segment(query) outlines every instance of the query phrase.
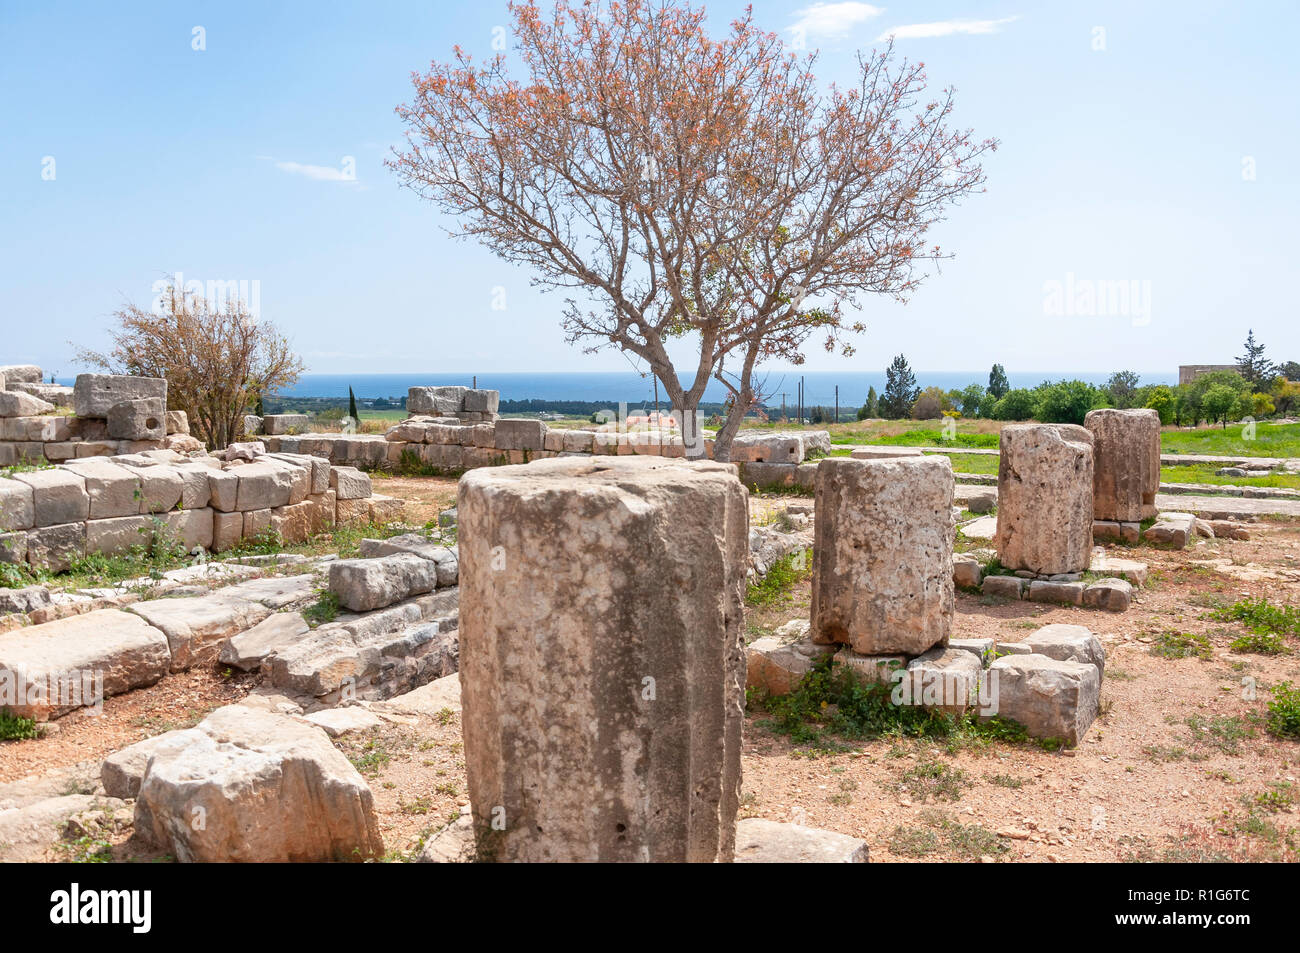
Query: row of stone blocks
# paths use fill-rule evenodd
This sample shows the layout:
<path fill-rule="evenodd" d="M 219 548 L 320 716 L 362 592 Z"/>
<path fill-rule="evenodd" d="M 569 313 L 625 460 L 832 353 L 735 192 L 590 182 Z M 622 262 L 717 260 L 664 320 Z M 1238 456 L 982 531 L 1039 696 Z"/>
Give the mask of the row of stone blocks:
<path fill-rule="evenodd" d="M 86 553 L 116 554 L 149 542 L 162 522 L 169 534 L 187 550 L 204 549 L 221 552 L 273 530 L 288 542 L 299 542 L 329 526 L 391 521 L 401 516 L 402 502 L 372 495 L 369 476 L 355 469 L 333 467 L 325 460 L 311 456 L 274 454 L 249 462 L 223 463 L 215 457 L 187 458 L 169 451 L 155 451 L 111 458 L 90 458 L 0 477 L 0 560 L 62 571 Z"/>
<path fill-rule="evenodd" d="M 1084 426 L 1065 424 L 1008 425 L 1001 431 L 998 487 L 997 552 L 1004 567 L 1049 575 L 1084 571 L 1088 566 L 1094 539 L 1094 523 L 1115 524 L 1117 535 L 1126 539 L 1123 525 L 1137 523 L 1156 515 L 1155 498 L 1159 488 L 1160 441 L 1159 418 L 1155 411 L 1102 409 L 1087 413 Z"/>
<path fill-rule="evenodd" d="M 473 820 L 480 856 L 521 861 L 728 860 L 734 858 L 744 684 L 750 677 L 742 635 L 748 525 L 747 494 L 731 466 L 647 457 L 557 459 L 470 472 L 460 480 L 458 500 L 461 605 L 459 641 L 465 751 Z M 818 470 L 811 637 L 804 640 L 808 656 L 838 651 L 851 665 L 877 669 L 887 655 L 914 674 L 922 705 L 938 687 L 939 704 L 964 713 L 991 652 L 949 642 L 953 607 L 951 464 L 941 457 L 892 461 L 828 460 Z M 995 713 L 1019 721 L 1035 733 L 1075 745 L 1096 714 L 1102 663 L 1100 644 L 1090 633 L 1044 633 L 1043 648 L 989 666 L 1001 696 Z M 582 559 L 555 559 L 556 540 Z M 652 586 L 635 567 L 660 566 Z M 993 700 L 979 694 L 983 713 Z"/>

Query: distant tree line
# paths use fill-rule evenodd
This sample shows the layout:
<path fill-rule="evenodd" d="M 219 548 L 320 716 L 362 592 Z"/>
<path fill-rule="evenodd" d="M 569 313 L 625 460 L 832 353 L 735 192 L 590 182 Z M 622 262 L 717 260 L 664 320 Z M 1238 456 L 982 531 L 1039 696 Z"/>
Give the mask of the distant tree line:
<path fill-rule="evenodd" d="M 1300 411 L 1300 362 L 1271 363 L 1251 330 L 1245 343 L 1245 353 L 1237 359 L 1237 369 L 1210 372 L 1185 385 L 1142 385 L 1140 375 L 1131 370 L 1116 371 L 1102 387 L 1078 380 L 1045 381 L 1033 388 L 1011 388 L 1003 364 L 993 364 L 986 386 L 976 382 L 963 389 L 944 390 L 936 386 L 921 389 L 904 355 L 896 356 L 886 371 L 886 386 L 881 396 L 871 387 L 857 419 L 932 419 L 944 416 L 1012 421 L 1035 420 L 1043 422 L 1080 424 L 1089 410 L 1107 407 L 1155 409 L 1164 425 L 1195 426 L 1203 422 L 1226 423 L 1246 417 L 1257 419 Z"/>

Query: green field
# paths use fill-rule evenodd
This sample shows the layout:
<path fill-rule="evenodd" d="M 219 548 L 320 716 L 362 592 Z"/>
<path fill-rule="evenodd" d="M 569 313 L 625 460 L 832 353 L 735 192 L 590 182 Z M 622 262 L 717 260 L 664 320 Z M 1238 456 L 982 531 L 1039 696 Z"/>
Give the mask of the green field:
<path fill-rule="evenodd" d="M 1167 431 L 1162 434 L 1162 450 L 1167 453 L 1230 455 L 1277 457 L 1300 457 L 1300 424 L 1279 425 L 1265 422 L 1256 425 L 1254 439 L 1244 439 L 1245 428 L 1240 424 L 1231 425 L 1224 429 L 1220 427 L 1207 427 L 1195 430 L 1179 430 Z"/>

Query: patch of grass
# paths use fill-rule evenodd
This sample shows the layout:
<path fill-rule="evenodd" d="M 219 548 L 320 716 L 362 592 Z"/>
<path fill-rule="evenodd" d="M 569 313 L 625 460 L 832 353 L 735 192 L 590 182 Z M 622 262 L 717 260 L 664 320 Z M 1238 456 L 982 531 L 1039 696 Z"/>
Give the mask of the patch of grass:
<path fill-rule="evenodd" d="M 39 734 L 35 720 L 14 715 L 9 709 L 0 709 L 0 741 L 36 739 Z"/>
<path fill-rule="evenodd" d="M 891 832 L 888 842 L 889 851 L 897 856 L 910 857 L 924 857 L 936 852 L 940 847 L 938 835 L 934 831 L 923 828 L 911 828 L 898 826 Z"/>
<path fill-rule="evenodd" d="M 1295 688 L 1289 680 L 1274 686 L 1272 690 L 1273 699 L 1268 703 L 1265 724 L 1269 733 L 1279 738 L 1300 740 L 1300 689 Z"/>
<path fill-rule="evenodd" d="M 1162 453 L 1175 453 L 1289 457 L 1300 456 L 1300 424 L 1279 425 L 1263 422 L 1256 425 L 1254 439 L 1246 441 L 1244 427 L 1232 425 L 1226 429 L 1214 426 L 1208 426 L 1193 430 L 1168 430 L 1161 434 Z"/>
<path fill-rule="evenodd" d="M 998 775 L 986 775 L 985 780 L 996 786 L 1014 790 L 1022 787 L 1027 783 L 1031 783 L 1030 779 L 1017 778 L 1011 775 L 1000 774 Z"/>
<path fill-rule="evenodd" d="M 901 777 L 899 787 L 916 800 L 924 802 L 930 799 L 954 801 L 959 800 L 965 788 L 969 786 L 968 774 L 964 770 L 939 761 L 926 761 L 909 768 Z"/>
<path fill-rule="evenodd" d="M 1191 633 L 1180 633 L 1169 629 L 1156 635 L 1149 649 L 1150 654 L 1169 659 L 1176 659 L 1192 657 L 1206 659 L 1212 658 L 1212 645 L 1205 636 Z"/>
<path fill-rule="evenodd" d="M 1219 621 L 1239 622 L 1254 633 L 1264 635 L 1283 635 L 1300 636 L 1300 608 L 1287 605 L 1274 605 L 1262 597 L 1239 600 L 1231 605 L 1217 608 L 1211 612 L 1211 617 Z"/>
<path fill-rule="evenodd" d="M 753 607 L 768 606 L 790 600 L 793 588 L 808 575 L 811 562 L 808 551 L 787 554 L 776 561 L 762 578 L 748 587 L 745 603 Z"/>
<path fill-rule="evenodd" d="M 1233 755 L 1239 754 L 1240 742 L 1255 736 L 1255 731 L 1243 718 L 1235 716 L 1223 716 L 1207 719 L 1193 714 L 1186 719 L 1185 724 L 1191 732 L 1191 740 L 1194 745 L 1212 747 L 1224 754 Z"/>
<path fill-rule="evenodd" d="M 356 755 L 349 755 L 349 759 L 360 773 L 364 776 L 373 778 L 391 762 L 391 754 L 375 740 L 370 740 Z"/>
<path fill-rule="evenodd" d="M 330 589 L 320 589 L 316 602 L 302 610 L 303 617 L 312 629 L 323 624 L 334 621 L 338 616 L 340 608 L 339 596 Z"/>
<path fill-rule="evenodd" d="M 1237 637 L 1230 642 L 1230 646 L 1234 651 L 1246 653 L 1274 655 L 1287 653 L 1288 649 L 1284 640 L 1276 634 L 1251 632 Z"/>
<path fill-rule="evenodd" d="M 1266 473 L 1256 476 L 1235 476 L 1219 475 L 1217 471 L 1225 464 L 1197 464 L 1193 465 L 1179 465 L 1162 467 L 1160 480 L 1167 483 L 1187 483 L 1217 486 L 1248 486 L 1296 489 L 1300 487 L 1300 474 L 1290 473 Z"/>
<path fill-rule="evenodd" d="M 1269 813 L 1278 813 L 1290 810 L 1296 804 L 1296 786 L 1289 782 L 1281 781 L 1271 783 L 1269 789 L 1256 795 L 1253 800 L 1254 806 Z"/>

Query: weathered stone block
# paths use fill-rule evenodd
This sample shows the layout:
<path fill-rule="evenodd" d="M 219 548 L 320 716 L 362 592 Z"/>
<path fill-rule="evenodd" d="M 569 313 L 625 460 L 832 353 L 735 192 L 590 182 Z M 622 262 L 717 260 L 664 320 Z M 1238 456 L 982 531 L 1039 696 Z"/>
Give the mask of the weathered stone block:
<path fill-rule="evenodd" d="M 238 477 L 237 509 L 241 511 L 261 510 L 287 505 L 293 492 L 295 474 L 288 468 L 275 462 L 258 461 L 237 467 L 232 472 Z"/>
<path fill-rule="evenodd" d="M 287 413 L 266 415 L 262 419 L 263 432 L 268 435 L 281 435 L 307 431 L 310 427 L 310 415 Z"/>
<path fill-rule="evenodd" d="M 1073 659 L 1095 665 L 1100 675 L 1104 676 L 1105 652 L 1100 640 L 1085 626 L 1056 623 L 1045 626 L 1023 640 L 1033 653 L 1062 661 Z"/>
<path fill-rule="evenodd" d="M 384 849 L 370 789 L 345 756 L 337 750 L 321 729 L 294 718 L 241 705 L 231 705 L 212 713 L 195 728 L 182 731 L 154 751 L 140 786 L 135 812 L 135 832 L 186 862 L 292 862 L 361 861 L 382 855 Z M 203 808 L 205 824 L 192 824 L 195 807 Z"/>
<path fill-rule="evenodd" d="M 468 413 L 479 413 L 496 414 L 499 410 L 499 391 L 483 389 L 469 389 L 464 392 L 462 406 L 464 411 Z"/>
<path fill-rule="evenodd" d="M 33 486 L 21 481 L 0 477 L 0 532 L 28 529 L 35 524 L 35 516 Z"/>
<path fill-rule="evenodd" d="M 353 467 L 341 467 L 337 466 L 332 468 L 330 475 L 330 488 L 335 490 L 339 501 L 369 498 L 372 494 L 372 485 L 370 476 Z"/>
<path fill-rule="evenodd" d="M 763 689 L 772 695 L 782 695 L 792 691 L 818 660 L 835 652 L 836 646 L 814 643 L 807 637 L 792 639 L 775 636 L 768 636 L 756 640 L 747 647 L 747 672 L 746 687 Z"/>
<path fill-rule="evenodd" d="M 976 702 L 983 667 L 981 658 L 968 651 L 943 645 L 932 649 L 908 663 L 902 694 L 904 704 L 918 705 L 960 716 Z"/>
<path fill-rule="evenodd" d="M 166 433 L 169 435 L 190 435 L 188 415 L 185 411 L 177 411 L 167 411 L 166 416 Z"/>
<path fill-rule="evenodd" d="M 981 586 L 981 594 L 1011 599 L 1023 599 L 1025 594 L 1026 580 L 1014 576 L 1000 575 L 985 576 Z"/>
<path fill-rule="evenodd" d="M 165 401 L 161 398 L 156 397 L 121 401 L 111 406 L 107 416 L 109 439 L 140 441 L 138 440 L 162 440 L 166 435 L 166 412 Z"/>
<path fill-rule="evenodd" d="M 1085 428 L 1064 424 L 1038 425 L 1009 425 L 1001 431 L 996 545 L 1001 563 L 1011 569 L 1026 569 L 1043 575 L 1079 571 L 1087 567 L 1091 554 L 1093 517 L 1093 456 L 1091 435 Z"/>
<path fill-rule="evenodd" d="M 156 683 L 167 672 L 169 657 L 164 635 L 134 615 L 108 608 L 16 630 L 0 637 L 0 682 L 46 687 L 36 702 L 29 705 L 6 705 L 17 715 L 43 721 L 82 707 L 94 706 L 103 698 Z"/>
<path fill-rule="evenodd" d="M 53 405 L 33 395 L 20 391 L 0 390 L 0 417 L 6 418 L 25 417 L 31 417 L 46 414 L 55 409 Z"/>
<path fill-rule="evenodd" d="M 74 461 L 66 465 L 66 469 L 82 477 L 89 500 L 88 519 L 95 520 L 130 516 L 140 514 L 140 481 L 134 472 L 103 457 L 92 457 Z"/>
<path fill-rule="evenodd" d="M 868 863 L 869 853 L 866 841 L 836 832 L 758 818 L 746 818 L 737 823 L 735 863 Z"/>
<path fill-rule="evenodd" d="M 184 480 L 172 467 L 163 465 L 143 466 L 123 465 L 139 480 L 140 492 L 138 512 L 144 514 L 155 514 L 168 512 L 176 507 L 182 497 L 184 489 Z"/>
<path fill-rule="evenodd" d="M 52 468 L 13 474 L 13 480 L 31 487 L 35 528 L 87 520 L 89 511 L 89 497 L 86 491 L 84 478 L 72 471 L 60 468 Z"/>
<path fill-rule="evenodd" d="M 1125 612 L 1132 605 L 1133 587 L 1128 581 L 1118 578 L 1104 578 L 1095 581 L 1084 590 L 1082 604 L 1086 607 L 1115 612 Z"/>
<path fill-rule="evenodd" d="M 963 554 L 953 554 L 952 560 L 953 576 L 953 582 L 956 587 L 978 589 L 983 581 L 983 570 L 978 560 L 973 557 Z"/>
<path fill-rule="evenodd" d="M 553 458 L 522 466 L 469 471 L 460 481 L 458 503 L 461 574 L 460 655 L 465 752 L 471 799 L 482 849 L 498 861 L 731 861 L 740 789 L 740 755 L 745 659 L 742 637 L 748 515 L 746 494 L 731 466 L 643 457 L 615 459 Z M 671 565 L 672 585 L 647 585 L 642 569 Z M 562 538 L 575 559 L 553 559 L 554 540 Z M 505 813 L 505 831 L 490 829 L 498 808 Z"/>
<path fill-rule="evenodd" d="M 539 420 L 521 419 L 502 419 L 495 422 L 495 447 L 501 450 L 525 450 L 536 451 L 544 449 L 544 436 L 547 429 L 545 423 Z"/>
<path fill-rule="evenodd" d="M 1070 746 L 1076 746 L 1097 716 L 1100 690 L 1100 674 L 1097 667 L 1089 663 L 1056 660 L 1040 654 L 1007 655 L 995 660 L 989 668 L 990 683 L 996 680 L 996 703 L 981 709 L 981 719 L 998 716 L 1021 723 L 1032 738 L 1056 739 Z"/>
<path fill-rule="evenodd" d="M 817 468 L 811 618 L 814 641 L 847 643 L 859 654 L 878 655 L 894 653 L 919 654 L 949 639 L 954 603 L 952 553 L 954 530 L 950 512 L 953 496 L 952 466 L 946 456 L 870 461 L 824 459 Z"/>
<path fill-rule="evenodd" d="M 407 411 L 411 414 L 454 415 L 461 410 L 462 402 L 469 388 L 461 386 L 420 386 L 409 388 L 408 392 Z"/>
<path fill-rule="evenodd" d="M 1032 601 L 1041 602 L 1048 602 L 1066 605 L 1081 605 L 1085 586 L 1080 582 L 1060 582 L 1040 580 L 1034 580 L 1029 583 L 1027 598 Z"/>
<path fill-rule="evenodd" d="M 388 606 L 416 595 L 432 591 L 437 585 L 436 562 L 407 552 L 392 555 L 366 559 L 337 560 L 329 564 L 329 586 L 342 606 L 353 611 L 367 611 Z"/>
<path fill-rule="evenodd" d="M 258 603 L 224 598 L 219 592 L 212 595 L 151 600 L 134 603 L 128 609 L 165 634 L 170 650 L 170 671 L 178 672 L 215 657 L 221 642 L 234 635 L 249 629 L 270 615 L 270 611 Z"/>
<path fill-rule="evenodd" d="M 37 384 L 41 382 L 43 378 L 41 366 L 33 365 L 5 365 L 0 367 L 0 377 L 4 378 L 7 388 L 16 383 L 24 383 Z"/>
<path fill-rule="evenodd" d="M 1160 422 L 1158 412 L 1150 409 L 1108 409 L 1091 410 L 1085 417 L 1084 425 L 1094 437 L 1094 515 L 1098 521 L 1139 522 L 1155 514 L 1155 500 L 1160 480 Z"/>
<path fill-rule="evenodd" d="M 1157 517 L 1157 521 L 1146 530 L 1142 537 L 1148 544 L 1162 548 L 1183 549 L 1196 539 L 1195 527 L 1196 519 L 1193 514 L 1177 512 L 1162 512 Z"/>
<path fill-rule="evenodd" d="M 74 410 L 77 417 L 96 418 L 107 418 L 112 407 L 120 402 L 147 398 L 157 398 L 161 400 L 165 410 L 167 395 L 167 384 L 165 379 L 119 375 L 83 374 L 76 378 L 74 389 Z"/>

